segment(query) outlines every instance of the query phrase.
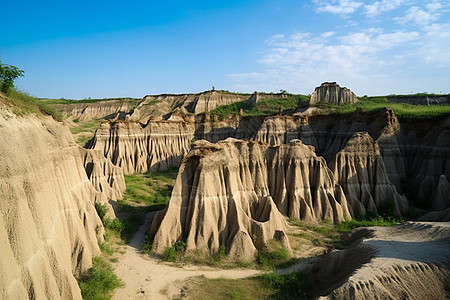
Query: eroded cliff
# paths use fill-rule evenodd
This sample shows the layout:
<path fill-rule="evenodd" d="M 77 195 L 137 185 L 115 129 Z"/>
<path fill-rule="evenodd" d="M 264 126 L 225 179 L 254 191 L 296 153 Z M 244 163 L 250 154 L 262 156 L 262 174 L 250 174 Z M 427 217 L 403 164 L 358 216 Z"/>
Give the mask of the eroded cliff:
<path fill-rule="evenodd" d="M 165 170 L 173 166 L 179 166 L 184 154 L 188 152 L 192 141 L 194 137 L 194 125 L 183 121 L 157 121 L 153 122 L 149 121 L 146 125 L 140 123 L 124 121 L 126 122 L 105 122 L 101 124 L 94 137 L 88 145 L 88 148 L 100 150 L 106 158 L 119 167 L 127 174 L 138 172 Z"/>
<path fill-rule="evenodd" d="M 316 156 L 312 148 L 305 145 L 300 140 L 293 140 L 290 144 L 273 147 L 267 144 L 230 139 L 214 144 L 204 141 L 197 141 L 190 153 L 184 158 L 168 207 L 155 218 L 152 228 L 156 233 L 152 249 L 161 254 L 167 246 L 171 246 L 178 241 L 186 241 L 187 249 L 208 249 L 212 252 L 217 251 L 220 245 L 225 245 L 231 258 L 253 260 L 255 249 L 263 250 L 270 239 L 277 238 L 288 247 L 288 241 L 286 237 L 284 216 L 291 216 L 312 221 L 329 220 L 333 222 L 339 222 L 350 216 L 344 194 L 340 186 L 335 184 L 332 172 L 328 168 L 324 159 Z"/>
<path fill-rule="evenodd" d="M 94 207 L 94 202 L 107 202 L 109 197 L 118 197 L 123 190 L 123 176 L 120 169 L 108 164 L 103 157 L 96 158 L 92 151 L 87 151 L 76 145 L 67 127 L 56 122 L 50 117 L 29 115 L 20 117 L 14 114 L 8 109 L 2 106 L 0 110 L 0 166 L 0 254 L 0 299 L 81 299 L 81 294 L 74 274 L 79 275 L 92 266 L 92 257 L 101 253 L 97 244 L 103 240 L 103 226 Z M 84 164 L 88 160 L 92 165 L 89 179 Z M 103 168 L 109 169 L 104 176 L 100 174 Z M 104 193 L 106 186 L 110 187 L 110 192 Z"/>

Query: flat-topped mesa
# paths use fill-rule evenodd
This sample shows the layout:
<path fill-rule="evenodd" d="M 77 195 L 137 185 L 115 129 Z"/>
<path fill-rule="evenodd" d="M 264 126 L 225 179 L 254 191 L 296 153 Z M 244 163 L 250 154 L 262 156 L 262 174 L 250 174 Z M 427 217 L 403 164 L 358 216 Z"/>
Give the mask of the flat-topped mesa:
<path fill-rule="evenodd" d="M 335 82 L 323 82 L 320 87 L 316 87 L 310 98 L 310 106 L 322 102 L 326 102 L 338 105 L 341 105 L 345 103 L 354 103 L 358 101 L 357 97 L 352 91 L 345 87 L 341 87 Z"/>
<path fill-rule="evenodd" d="M 214 145 L 206 141 L 197 141 L 191 151 L 184 157 L 167 209 L 156 216 L 151 229 L 156 232 L 152 249 L 157 253 L 163 253 L 165 248 L 181 240 L 186 242 L 187 250 L 208 249 L 212 254 L 224 245 L 230 258 L 234 259 L 253 260 L 255 250 L 263 250 L 270 239 L 276 238 L 289 248 L 285 232 L 285 215 L 312 221 L 328 220 L 332 222 L 339 222 L 350 216 L 342 189 L 336 184 L 332 173 L 328 168 L 324 159 L 316 156 L 312 148 L 295 139 L 288 144 L 275 147 L 262 143 L 229 138 Z"/>

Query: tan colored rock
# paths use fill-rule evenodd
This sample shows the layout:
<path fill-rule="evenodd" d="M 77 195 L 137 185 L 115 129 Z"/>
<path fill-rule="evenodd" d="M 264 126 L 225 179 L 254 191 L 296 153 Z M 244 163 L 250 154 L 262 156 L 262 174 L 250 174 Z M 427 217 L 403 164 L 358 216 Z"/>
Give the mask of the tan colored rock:
<path fill-rule="evenodd" d="M 110 160 L 127 174 L 131 174 L 137 172 L 142 173 L 150 170 L 155 171 L 162 170 L 166 170 L 171 167 L 179 165 L 184 154 L 188 152 L 190 148 L 191 142 L 194 137 L 194 127 L 190 123 L 173 121 L 149 121 L 145 126 L 137 122 L 104 122 L 96 132 L 94 137 L 88 146 L 88 148 L 100 150 L 106 158 Z"/>
<path fill-rule="evenodd" d="M 85 121 L 90 120 L 95 118 L 100 119 L 112 119 L 120 115 L 124 115 L 130 113 L 135 105 L 142 100 L 134 100 L 126 99 L 127 101 L 116 99 L 118 100 L 110 99 L 112 100 L 106 99 L 104 101 L 100 101 L 88 103 L 84 103 L 80 101 L 80 103 L 76 103 L 76 102 L 68 104 L 52 104 L 52 106 L 63 113 L 64 115 L 73 117 L 73 119 L 77 119 Z"/>
<path fill-rule="evenodd" d="M 261 250 L 267 247 L 268 240 L 276 238 L 289 247 L 285 232 L 285 220 L 282 214 L 314 221 L 327 219 L 333 222 L 339 222 L 350 216 L 344 194 L 339 186 L 335 185 L 332 172 L 328 168 L 324 159 L 315 156 L 313 149 L 296 140 L 287 145 L 272 147 L 266 144 L 237 140 L 231 138 L 214 144 L 204 141 L 197 141 L 194 148 L 183 160 L 167 209 L 156 217 L 151 229 L 156 231 L 153 248 L 158 253 L 162 253 L 167 246 L 171 246 L 176 242 L 181 240 L 186 241 L 187 249 L 207 249 L 213 253 L 219 249 L 220 245 L 225 245 L 229 256 L 235 259 L 252 259 L 256 249 Z"/>
<path fill-rule="evenodd" d="M 68 129 L 49 117 L 18 117 L 0 106 L 0 209 L 0 299 L 81 299 L 79 287 L 73 274 L 79 274 L 92 266 L 92 256 L 100 254 L 98 242 L 103 240 L 103 227 L 94 207 L 94 200 L 102 196 L 94 188 L 86 175 L 80 148 L 74 141 Z"/>
<path fill-rule="evenodd" d="M 173 95 L 169 94 L 165 95 L 151 95 L 144 97 L 144 101 L 139 104 L 134 110 L 130 120 L 144 123 L 154 116 L 163 116 L 168 114 L 172 111 L 179 109 L 187 113 L 198 114 L 208 112 L 219 106 L 226 105 L 241 101 L 248 100 L 251 95 L 245 94 L 230 93 L 219 91 L 209 91 L 197 94 L 185 94 Z"/>
<path fill-rule="evenodd" d="M 372 236 L 365 238 L 358 246 L 342 251 L 334 251 L 329 255 L 321 258 L 322 262 L 319 273 L 323 276 L 317 278 L 316 285 L 322 287 L 326 286 L 330 288 L 319 294 L 327 296 L 317 298 L 322 300 L 331 299 L 447 299 L 450 280 L 450 273 L 449 269 L 450 255 L 448 244 L 450 240 L 450 228 L 449 223 L 408 222 L 402 225 L 390 227 L 376 227 L 372 229 Z"/>
<path fill-rule="evenodd" d="M 352 91 L 345 87 L 341 88 L 336 82 L 324 82 L 320 86 L 315 88 L 315 91 L 311 94 L 310 101 L 310 106 L 321 102 L 325 102 L 332 103 L 337 105 L 341 105 L 345 103 L 354 103 L 358 101 L 357 97 Z"/>
<path fill-rule="evenodd" d="M 115 205 L 117 200 L 121 199 L 126 189 L 125 180 L 123 174 L 122 169 L 116 166 L 108 159 L 104 157 L 102 152 L 98 150 L 80 148 L 80 155 L 82 158 L 84 167 L 88 178 L 95 189 L 99 194 L 94 201 L 97 203 L 106 204 L 109 209 L 107 216 L 114 220 L 115 214 L 113 204 Z"/>
<path fill-rule="evenodd" d="M 330 167 L 343 189 L 353 216 L 363 214 L 369 211 L 374 211 L 378 212 L 386 206 L 392 205 L 392 213 L 399 215 L 406 212 L 408 205 L 407 199 L 398 193 L 395 187 L 390 181 L 387 175 L 383 159 L 378 145 L 367 132 L 358 132 L 349 140 L 343 150 L 340 151 L 330 163 Z"/>

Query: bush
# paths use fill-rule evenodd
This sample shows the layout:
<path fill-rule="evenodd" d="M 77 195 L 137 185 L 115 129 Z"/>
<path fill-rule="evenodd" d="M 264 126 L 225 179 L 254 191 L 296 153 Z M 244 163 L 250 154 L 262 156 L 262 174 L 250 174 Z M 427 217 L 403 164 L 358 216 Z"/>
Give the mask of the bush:
<path fill-rule="evenodd" d="M 178 241 L 171 247 L 166 247 L 163 256 L 165 261 L 170 261 L 174 262 L 185 252 L 186 248 L 186 243 L 183 241 Z"/>
<path fill-rule="evenodd" d="M 217 252 L 211 256 L 210 260 L 210 264 L 214 265 L 222 261 L 226 258 L 226 250 L 225 245 L 220 245 L 220 246 Z"/>
<path fill-rule="evenodd" d="M 275 290 L 276 292 L 275 298 L 284 299 L 307 299 L 309 298 L 312 285 L 310 278 L 310 274 L 306 271 L 298 271 L 296 272 L 292 272 L 284 276 L 273 273 L 265 274 L 259 277 L 258 278 L 262 281 L 265 286 Z"/>
<path fill-rule="evenodd" d="M 105 261 L 99 257 L 95 257 L 93 260 L 93 265 L 91 269 L 89 269 L 87 273 L 83 275 L 79 281 L 79 287 L 80 287 L 83 299 L 96 300 L 102 300 L 111 299 L 111 293 L 114 289 L 124 285 L 121 281 L 115 274 L 112 267 Z"/>
<path fill-rule="evenodd" d="M 288 250 L 283 247 L 272 251 L 258 251 L 256 255 L 256 260 L 262 269 L 269 270 L 267 269 L 281 268 L 286 267 L 292 263 L 293 261 L 290 256 Z"/>
<path fill-rule="evenodd" d="M 107 205 L 105 204 L 95 203 L 95 208 L 99 217 L 101 220 L 103 222 L 106 215 L 108 211 Z"/>
<path fill-rule="evenodd" d="M 119 234 L 121 234 L 125 227 L 121 220 L 117 218 L 116 218 L 113 220 L 109 219 L 111 218 L 106 218 L 103 223 L 105 227 L 114 231 Z"/>
<path fill-rule="evenodd" d="M 174 262 L 176 261 L 178 256 L 174 248 L 172 247 L 166 247 L 163 256 L 165 261 L 169 261 Z"/>

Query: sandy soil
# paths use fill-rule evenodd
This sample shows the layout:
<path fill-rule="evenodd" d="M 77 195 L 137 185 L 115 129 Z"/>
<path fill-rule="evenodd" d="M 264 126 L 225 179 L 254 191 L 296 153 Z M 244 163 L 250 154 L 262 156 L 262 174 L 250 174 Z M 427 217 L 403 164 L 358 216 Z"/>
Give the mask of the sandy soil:
<path fill-rule="evenodd" d="M 175 295 L 179 294 L 182 288 L 180 282 L 194 276 L 204 276 L 208 278 L 217 278 L 221 277 L 228 278 L 242 278 L 255 275 L 261 272 L 260 270 L 246 269 L 233 269 L 227 270 L 202 266 L 191 266 L 177 267 L 165 263 L 141 253 L 140 250 L 144 240 L 146 231 L 150 226 L 154 213 L 149 213 L 146 218 L 145 222 L 127 246 L 125 254 L 119 258 L 119 262 L 116 265 L 116 273 L 124 282 L 125 286 L 116 290 L 113 299 L 117 300 L 130 299 L 170 299 Z"/>

